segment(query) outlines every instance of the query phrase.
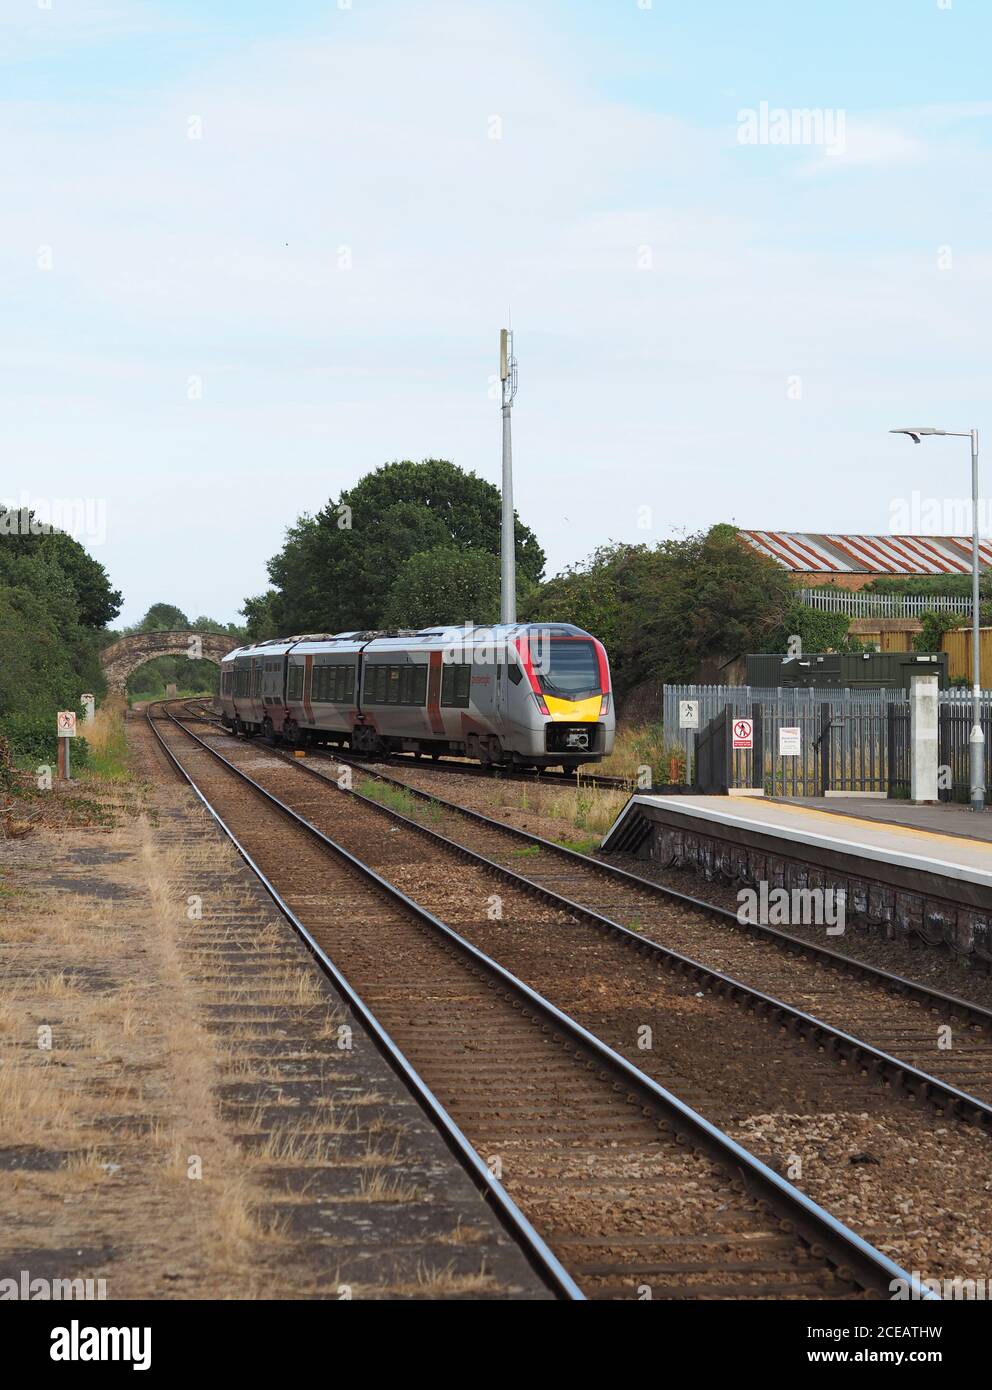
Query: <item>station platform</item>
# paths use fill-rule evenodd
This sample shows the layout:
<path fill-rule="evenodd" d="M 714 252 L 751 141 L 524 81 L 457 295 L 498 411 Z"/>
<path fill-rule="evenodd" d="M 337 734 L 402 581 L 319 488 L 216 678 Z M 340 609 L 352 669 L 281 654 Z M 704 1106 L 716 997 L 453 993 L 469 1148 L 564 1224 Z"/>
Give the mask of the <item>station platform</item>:
<path fill-rule="evenodd" d="M 772 804 L 794 805 L 802 809 L 818 810 L 834 816 L 898 825 L 935 834 L 987 842 L 992 850 L 992 803 L 986 813 L 974 814 L 968 806 L 957 803 L 915 804 L 907 800 L 852 797 L 848 798 L 774 798 Z"/>
<path fill-rule="evenodd" d="M 837 808 L 833 801 L 814 805 L 782 800 L 712 796 L 658 796 L 642 793 L 632 797 L 603 842 L 602 853 L 628 853 L 665 866 L 692 869 L 706 879 L 757 887 L 762 883 L 788 889 L 831 888 L 845 893 L 848 918 L 899 936 L 911 934 L 992 965 L 992 824 L 986 831 L 985 818 L 960 807 L 915 807 L 910 804 L 870 800 Z M 964 835 L 963 826 L 980 828 L 982 834 Z"/>

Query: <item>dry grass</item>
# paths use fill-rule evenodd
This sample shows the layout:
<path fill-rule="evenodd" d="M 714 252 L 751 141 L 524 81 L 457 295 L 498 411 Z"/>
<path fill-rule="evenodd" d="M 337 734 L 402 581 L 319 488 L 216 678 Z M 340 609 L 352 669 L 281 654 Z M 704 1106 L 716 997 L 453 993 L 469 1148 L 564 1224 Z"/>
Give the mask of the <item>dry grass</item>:
<path fill-rule="evenodd" d="M 680 744 L 666 742 L 662 725 L 629 726 L 618 726 L 613 753 L 597 765 L 594 771 L 606 775 L 623 777 L 634 783 L 644 780 L 644 769 L 650 769 L 652 785 L 681 781 L 684 774 L 684 753 Z"/>
<path fill-rule="evenodd" d="M 560 788 L 548 785 L 512 782 L 500 784 L 499 801 L 502 806 L 513 806 L 540 816 L 558 820 L 594 835 L 602 835 L 608 830 L 627 801 L 627 794 L 621 791 Z"/>
<path fill-rule="evenodd" d="M 58 1148 L 71 1148 L 91 1137 L 88 1127 L 82 1126 L 76 1113 L 75 1096 L 58 1070 L 32 1057 L 21 1062 L 6 1061 L 0 1069 L 0 1146 L 27 1145 Z M 49 1054 L 39 1052 L 37 1058 L 43 1058 Z"/>
<path fill-rule="evenodd" d="M 370 1172 L 366 1171 L 362 1173 L 359 1184 L 361 1200 L 371 1202 L 404 1203 L 416 1201 L 422 1197 L 422 1191 L 417 1185 L 386 1173 L 380 1169 Z"/>
<path fill-rule="evenodd" d="M 90 749 L 95 752 L 104 752 L 110 747 L 117 744 L 123 733 L 124 720 L 122 707 L 112 701 L 106 701 L 95 712 L 92 720 L 80 725 L 80 732 L 84 734 Z"/>

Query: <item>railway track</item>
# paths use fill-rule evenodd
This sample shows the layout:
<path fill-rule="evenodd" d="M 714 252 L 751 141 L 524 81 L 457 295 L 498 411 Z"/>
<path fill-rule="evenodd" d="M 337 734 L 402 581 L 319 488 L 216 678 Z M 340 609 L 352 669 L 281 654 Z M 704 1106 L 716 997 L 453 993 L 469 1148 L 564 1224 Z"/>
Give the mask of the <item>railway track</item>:
<path fill-rule="evenodd" d="M 898 1267 L 678 1098 L 439 917 L 407 895 L 249 774 L 258 755 L 239 742 L 237 764 L 172 716 L 152 718 L 155 734 L 242 852 L 280 907 L 418 1093 L 514 1234 L 565 1297 L 800 1298 L 887 1296 L 891 1279 L 908 1277 Z M 345 821 L 368 808 L 341 798 Z"/>
<path fill-rule="evenodd" d="M 493 868 L 523 878 L 551 902 L 564 898 L 570 907 L 590 910 L 590 921 L 609 913 L 608 925 L 626 926 L 671 953 L 676 967 L 705 985 L 728 988 L 720 977 L 750 978 L 773 1003 L 764 1007 L 772 1018 L 794 1027 L 796 1011 L 832 1022 L 837 1037 L 818 1032 L 831 1048 L 859 1064 L 867 1041 L 878 1055 L 871 1061 L 894 1082 L 915 1095 L 927 1095 L 987 1127 L 992 1119 L 992 1010 L 768 926 L 739 922 L 736 914 L 448 801 L 357 760 L 320 751 L 315 757 L 405 792 L 431 809 L 431 827 L 406 816 L 405 822 L 418 833 L 448 842 L 484 859 Z M 805 964 L 816 966 L 812 980 Z M 935 1068 L 945 1086 L 936 1085 Z M 393 808 L 393 819 L 405 819 Z M 312 768 L 294 761 L 309 774 Z"/>
<path fill-rule="evenodd" d="M 830 1022 L 850 1040 L 836 1039 L 829 1045 L 857 1061 L 860 1040 L 908 1065 L 886 1067 L 893 1080 L 912 1091 L 945 1100 L 953 1111 L 988 1126 L 992 1115 L 992 1010 L 772 927 L 740 922 L 733 912 L 510 826 L 350 759 L 318 753 L 333 765 L 347 765 L 361 774 L 405 792 L 431 808 L 431 829 L 500 869 L 513 871 L 552 899 L 558 897 L 629 928 L 667 950 L 692 955 L 688 963 L 679 966 L 704 984 L 716 973 L 759 982 L 762 993 Z M 790 1012 L 770 1007 L 769 1013 L 789 1025 Z M 933 1088 L 935 1068 L 949 1089 Z M 983 1102 L 979 1107 L 949 1092 L 959 1092 Z M 406 818 L 422 834 L 427 828 L 420 822 Z M 913 1077 L 914 1070 L 930 1078 Z"/>

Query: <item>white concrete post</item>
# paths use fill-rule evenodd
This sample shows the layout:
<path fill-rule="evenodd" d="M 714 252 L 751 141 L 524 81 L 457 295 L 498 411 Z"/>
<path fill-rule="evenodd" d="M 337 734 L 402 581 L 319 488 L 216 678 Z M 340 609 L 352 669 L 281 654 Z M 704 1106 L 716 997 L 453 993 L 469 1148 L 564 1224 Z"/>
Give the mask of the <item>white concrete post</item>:
<path fill-rule="evenodd" d="M 910 696 L 911 768 L 911 799 L 915 802 L 937 802 L 938 795 L 938 679 L 936 674 L 913 674 L 911 675 Z"/>

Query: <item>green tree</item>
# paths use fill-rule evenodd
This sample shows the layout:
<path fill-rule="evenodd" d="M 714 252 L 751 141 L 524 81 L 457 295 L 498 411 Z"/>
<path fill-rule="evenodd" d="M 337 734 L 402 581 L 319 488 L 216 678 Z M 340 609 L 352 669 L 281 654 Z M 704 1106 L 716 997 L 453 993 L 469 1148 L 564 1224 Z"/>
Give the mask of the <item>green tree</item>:
<path fill-rule="evenodd" d="M 66 533 L 48 527 L 33 535 L 34 514 L 27 509 L 11 510 L 0 507 L 0 557 L 23 559 L 41 559 L 47 566 L 56 566 L 71 587 L 77 608 L 77 622 L 84 627 L 102 628 L 119 614 L 122 599 L 121 592 L 112 589 L 104 567 L 91 557 L 82 545 Z"/>
<path fill-rule="evenodd" d="M 112 594 L 104 572 L 71 537 L 50 530 L 31 535 L 29 511 L 7 512 L 0 509 L 0 686 L 0 720 L 23 715 L 47 719 L 57 707 L 77 708 L 81 692 L 89 689 L 100 695 L 104 689 L 98 651 L 107 634 L 92 621 L 113 610 L 120 595 Z M 17 749 L 17 737 L 11 730 L 11 740 Z"/>
<path fill-rule="evenodd" d="M 408 461 L 385 464 L 333 499 L 315 517 L 303 516 L 288 532 L 283 549 L 267 565 L 274 589 L 269 595 L 248 599 L 243 610 L 252 625 L 262 618 L 284 633 L 374 628 L 382 625 L 390 595 L 402 567 L 411 557 L 446 547 L 498 556 L 500 541 L 500 495 L 492 484 L 444 460 L 430 459 L 419 463 Z M 523 579 L 536 582 L 543 572 L 544 555 L 533 533 L 517 519 L 515 529 L 517 567 Z"/>
<path fill-rule="evenodd" d="M 156 631 L 185 631 L 191 629 L 190 621 L 186 614 L 176 606 L 165 602 L 159 602 L 150 606 L 144 616 L 132 631 L 138 633 Z"/>
<path fill-rule="evenodd" d="M 416 554 L 403 564 L 387 598 L 383 614 L 384 626 L 420 628 L 435 624 L 457 625 L 472 622 L 488 625 L 498 622 L 500 610 L 500 564 L 498 558 L 484 551 L 460 550 L 447 546 Z M 518 600 L 522 586 L 518 582 Z"/>
<path fill-rule="evenodd" d="M 260 595 L 246 599 L 241 611 L 245 618 L 245 628 L 247 639 L 254 642 L 280 635 L 278 624 L 274 611 L 274 604 L 278 597 L 277 590 L 271 589 Z M 288 630 L 282 635 L 289 635 Z"/>

